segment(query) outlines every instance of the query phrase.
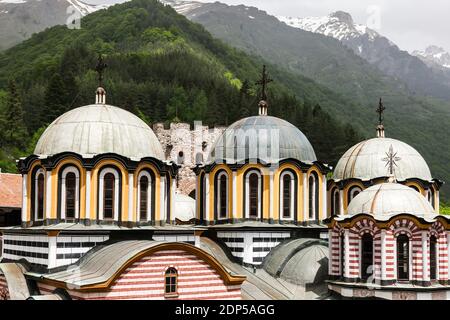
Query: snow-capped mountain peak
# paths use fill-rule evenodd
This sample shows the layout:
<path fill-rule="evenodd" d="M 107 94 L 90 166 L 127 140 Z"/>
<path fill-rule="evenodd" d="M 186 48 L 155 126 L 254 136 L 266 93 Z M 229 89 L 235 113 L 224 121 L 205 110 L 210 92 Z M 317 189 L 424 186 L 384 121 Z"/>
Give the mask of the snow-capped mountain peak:
<path fill-rule="evenodd" d="M 108 8 L 110 6 L 109 4 L 91 5 L 79 0 L 65 0 L 71 5 L 79 12 L 84 16 L 99 10 Z"/>
<path fill-rule="evenodd" d="M 67 3 L 68 6 L 72 6 L 73 7 L 83 16 L 84 16 L 99 10 L 108 8 L 111 5 L 107 4 L 103 4 L 95 5 L 86 3 L 80 0 L 55 0 L 61 3 Z M 42 0 L 0 0 L 0 5 L 2 4 L 9 5 L 13 4 L 14 5 L 23 5 L 30 4 L 35 2 L 39 2 Z M 9 13 L 7 12 L 2 12 L 5 13 Z"/>
<path fill-rule="evenodd" d="M 313 17 L 297 18 L 281 16 L 277 17 L 279 20 L 292 27 L 299 28 L 308 31 L 321 34 L 335 38 L 341 41 L 356 38 L 367 35 L 369 39 L 373 41 L 375 38 L 380 36 L 376 31 L 371 29 L 364 25 L 354 23 L 352 16 L 348 12 L 338 11 L 327 16 L 321 17 Z"/>
<path fill-rule="evenodd" d="M 196 1 L 176 0 L 158 0 L 163 4 L 168 5 L 172 7 L 174 9 L 180 14 L 186 14 L 197 8 L 202 7 L 205 3 L 198 2 Z"/>
<path fill-rule="evenodd" d="M 450 69 L 450 53 L 446 51 L 443 48 L 436 46 L 433 45 L 428 47 L 424 50 L 418 50 L 413 52 L 412 55 L 414 55 L 423 60 L 425 63 L 430 64 L 436 64 L 442 67 L 444 67 Z"/>

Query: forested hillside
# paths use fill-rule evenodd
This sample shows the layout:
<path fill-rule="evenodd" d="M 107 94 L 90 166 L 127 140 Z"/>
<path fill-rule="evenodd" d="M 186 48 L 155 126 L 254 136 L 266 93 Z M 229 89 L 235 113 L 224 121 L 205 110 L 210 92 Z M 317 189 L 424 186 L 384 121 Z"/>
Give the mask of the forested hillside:
<path fill-rule="evenodd" d="M 374 112 L 378 99 L 382 96 L 387 109 L 385 115 L 386 136 L 404 141 L 414 147 L 425 157 L 434 177 L 450 182 L 450 145 L 449 141 L 450 131 L 450 103 L 424 96 L 408 87 L 403 81 L 388 76 L 360 57 L 336 39 L 290 27 L 265 12 L 254 7 L 238 6 L 231 6 L 218 2 L 196 6 L 192 6 L 193 10 L 182 10 L 191 20 L 200 23 L 215 37 L 234 47 L 259 56 L 296 75 L 306 76 L 340 94 L 350 102 L 343 107 L 337 104 L 323 104 L 324 109 L 339 121 L 351 121 L 352 125 L 367 137 L 374 137 Z M 434 82 L 429 80 L 424 72 L 413 72 L 409 75 L 417 82 L 443 92 Z M 448 199 L 450 195 L 450 184 L 445 184 L 442 195 Z M 295 90 L 288 80 L 283 83 Z M 393 61 L 387 60 L 386 65 Z"/>
<path fill-rule="evenodd" d="M 104 55 L 108 65 L 104 85 L 107 91 L 107 102 L 133 112 L 149 123 L 160 121 L 187 121 L 200 120 L 209 125 L 227 125 L 240 118 L 257 113 L 258 88 L 254 84 L 259 77 L 264 61 L 231 48 L 216 40 L 198 24 L 192 23 L 169 7 L 165 7 L 155 0 L 134 0 L 85 17 L 80 30 L 70 30 L 63 26 L 57 26 L 35 35 L 27 41 L 0 54 L 0 149 L 0 166 L 7 171 L 15 171 L 14 159 L 32 153 L 34 144 L 46 126 L 65 111 L 79 106 L 93 103 L 97 80 L 93 68 L 100 53 Z M 330 109 L 347 108 L 351 105 L 350 101 L 309 79 L 288 73 L 272 65 L 267 67 L 275 81 L 270 87 L 269 96 L 271 104 L 269 114 L 284 118 L 300 128 L 310 139 L 320 160 L 333 165 L 346 149 L 361 139 L 351 125 L 338 122 L 323 110 Z"/>

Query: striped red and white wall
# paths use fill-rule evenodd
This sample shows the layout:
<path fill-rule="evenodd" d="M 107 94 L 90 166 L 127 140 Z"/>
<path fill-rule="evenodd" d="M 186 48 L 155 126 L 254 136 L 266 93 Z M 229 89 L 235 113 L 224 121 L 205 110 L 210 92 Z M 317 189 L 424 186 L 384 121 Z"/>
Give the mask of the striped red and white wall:
<path fill-rule="evenodd" d="M 9 291 L 8 286 L 6 280 L 6 279 L 3 274 L 0 274 L 0 300 L 9 300 Z"/>
<path fill-rule="evenodd" d="M 221 300 L 230 299 L 234 300 L 241 299 L 241 285 L 227 285 L 216 270 L 206 262 L 194 255 L 185 251 L 179 250 L 166 250 L 157 252 L 138 261 L 129 266 L 114 282 L 107 290 L 96 292 L 88 292 L 69 290 L 68 292 L 73 299 L 94 300 L 130 300 L 137 299 L 142 300 L 153 299 L 157 300 L 166 299 L 164 287 L 165 283 L 165 271 L 170 267 L 176 268 L 178 273 L 178 297 L 169 299 L 181 299 L 198 300 L 203 299 L 212 300 L 219 299 Z M 43 283 L 37 283 L 42 295 L 52 293 L 55 288 Z"/>

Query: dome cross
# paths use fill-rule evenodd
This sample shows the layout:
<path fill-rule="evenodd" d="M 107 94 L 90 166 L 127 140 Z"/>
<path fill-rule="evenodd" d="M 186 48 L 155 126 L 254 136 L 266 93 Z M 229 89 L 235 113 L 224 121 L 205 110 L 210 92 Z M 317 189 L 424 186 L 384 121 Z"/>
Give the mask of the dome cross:
<path fill-rule="evenodd" d="M 379 125 L 382 126 L 383 124 L 383 119 L 384 121 L 383 114 L 386 109 L 386 107 L 384 107 L 382 100 L 382 98 L 380 98 L 379 103 L 379 105 L 376 111 L 378 113 L 379 117 Z"/>
<path fill-rule="evenodd" d="M 396 155 L 399 153 L 395 152 L 394 151 L 392 144 L 389 149 L 389 152 L 386 153 L 386 157 L 382 159 L 385 163 L 386 161 L 386 167 L 390 168 L 389 169 L 389 173 L 390 177 L 394 177 L 394 167 L 398 166 L 397 165 L 397 161 L 399 161 L 402 159 Z"/>
<path fill-rule="evenodd" d="M 98 77 L 99 87 L 102 87 L 103 78 L 103 74 L 105 70 L 108 66 L 104 61 L 103 57 L 100 53 L 99 55 L 97 65 L 96 64 L 95 71 L 98 73 Z"/>
<path fill-rule="evenodd" d="M 268 99 L 267 94 L 267 85 L 274 80 L 270 78 L 266 70 L 266 65 L 263 65 L 263 69 L 261 79 L 256 82 L 256 85 L 260 85 L 261 87 L 261 99 L 259 103 L 259 115 L 267 115 L 268 104 L 267 99 Z"/>

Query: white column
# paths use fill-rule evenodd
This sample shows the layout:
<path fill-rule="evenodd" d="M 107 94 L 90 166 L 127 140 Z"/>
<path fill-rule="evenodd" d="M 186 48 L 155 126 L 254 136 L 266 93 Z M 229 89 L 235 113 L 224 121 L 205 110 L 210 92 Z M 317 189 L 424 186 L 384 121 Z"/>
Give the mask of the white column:
<path fill-rule="evenodd" d="M 48 269 L 57 267 L 57 236 L 48 236 L 48 246 L 49 244 L 48 251 Z"/>
<path fill-rule="evenodd" d="M 170 206 L 170 210 L 168 213 L 170 220 L 175 220 L 175 218 L 173 214 L 172 213 L 174 212 L 175 208 L 175 204 L 176 186 L 176 179 L 174 178 L 173 177 L 171 185 Z"/>
<path fill-rule="evenodd" d="M 322 217 L 319 221 L 327 218 L 327 182 L 326 175 L 323 175 L 322 178 L 322 194 L 323 192 L 322 201 Z"/>
<path fill-rule="evenodd" d="M 436 191 L 435 194 L 436 199 L 435 200 L 436 208 L 435 210 L 438 215 L 440 212 L 440 198 L 439 191 Z"/>
<path fill-rule="evenodd" d="M 205 217 L 205 221 L 210 221 L 210 199 L 210 191 L 209 178 L 209 174 L 205 174 Z"/>
<path fill-rule="evenodd" d="M 28 175 L 26 174 L 24 174 L 22 178 L 22 205 L 21 218 L 22 222 L 26 222 L 27 221 L 27 217 L 28 207 L 27 208 L 28 191 L 27 184 L 28 186 L 27 180 L 28 182 Z"/>
<path fill-rule="evenodd" d="M 340 203 L 339 214 L 342 215 L 344 214 L 344 192 L 343 190 L 339 190 L 340 201 L 339 201 Z"/>
<path fill-rule="evenodd" d="M 269 176 L 269 193 L 270 197 L 269 208 L 269 219 L 272 220 L 274 219 L 274 208 L 275 210 L 274 203 L 274 172 L 271 170 L 270 169 Z"/>
<path fill-rule="evenodd" d="M 308 199 L 308 189 L 307 178 L 307 174 L 305 173 L 303 173 L 303 219 L 304 221 L 308 221 L 309 219 L 309 213 L 307 209 Z"/>
<path fill-rule="evenodd" d="M 381 261 L 380 266 L 381 270 L 381 280 L 386 280 L 386 230 L 382 229 L 381 231 L 381 235 L 380 239 L 381 243 Z"/>
<path fill-rule="evenodd" d="M 237 217 L 237 173 L 238 172 L 234 171 L 232 173 L 232 209 L 231 218 L 233 219 Z"/>
<path fill-rule="evenodd" d="M 344 268 L 344 274 L 345 278 L 350 278 L 350 262 L 349 264 L 350 258 L 350 250 L 349 231 L 347 228 L 344 232 L 344 246 L 345 250 L 344 255 L 345 255 Z"/>
<path fill-rule="evenodd" d="M 46 211 L 46 219 L 50 219 L 51 218 L 52 204 L 52 186 L 51 171 L 46 171 L 46 191 L 45 195 Z"/>
<path fill-rule="evenodd" d="M 200 201 L 201 197 L 201 181 L 199 184 L 200 176 L 196 176 L 196 191 L 195 196 L 196 194 L 195 209 L 195 215 L 196 219 L 200 220 L 200 206 L 202 205 Z"/>
<path fill-rule="evenodd" d="M 160 220 L 165 222 L 166 218 L 166 193 L 165 182 L 166 178 L 163 176 L 161 176 L 160 179 Z"/>
<path fill-rule="evenodd" d="M 91 203 L 91 172 L 92 171 L 88 170 L 86 172 L 86 186 L 85 190 L 86 194 L 85 199 L 85 219 L 91 219 L 90 215 Z"/>
<path fill-rule="evenodd" d="M 130 173 L 128 175 L 128 220 L 129 222 L 133 222 L 133 212 L 134 188 L 134 174 Z"/>
<path fill-rule="evenodd" d="M 428 238 L 427 233 L 426 231 L 422 231 L 422 270 L 423 268 L 422 275 L 422 280 L 425 281 L 429 281 L 430 279 L 429 271 L 428 266 L 429 257 L 428 242 Z M 410 242 L 410 246 L 411 248 L 413 243 L 411 240 Z M 411 261 L 413 257 L 410 256 Z M 411 273 L 410 275 L 410 279 L 412 277 Z"/>

